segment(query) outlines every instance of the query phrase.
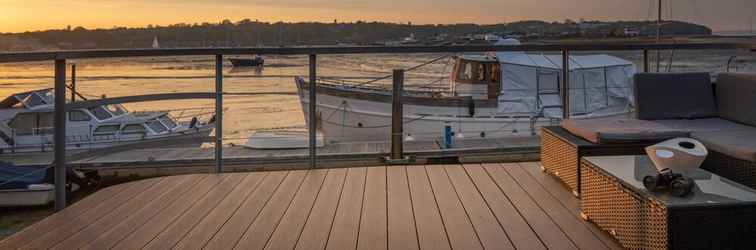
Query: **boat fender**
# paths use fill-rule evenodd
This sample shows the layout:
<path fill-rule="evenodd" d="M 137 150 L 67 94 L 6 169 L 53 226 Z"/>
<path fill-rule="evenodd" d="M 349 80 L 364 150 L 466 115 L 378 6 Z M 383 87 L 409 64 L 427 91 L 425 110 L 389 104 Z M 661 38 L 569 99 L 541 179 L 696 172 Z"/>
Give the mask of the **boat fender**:
<path fill-rule="evenodd" d="M 475 103 L 472 97 L 466 97 L 465 100 L 467 102 L 468 112 L 470 117 L 474 117 L 475 113 Z"/>
<path fill-rule="evenodd" d="M 190 122 L 189 127 L 191 129 L 196 127 L 198 122 L 198 118 L 197 117 L 193 117 Z"/>

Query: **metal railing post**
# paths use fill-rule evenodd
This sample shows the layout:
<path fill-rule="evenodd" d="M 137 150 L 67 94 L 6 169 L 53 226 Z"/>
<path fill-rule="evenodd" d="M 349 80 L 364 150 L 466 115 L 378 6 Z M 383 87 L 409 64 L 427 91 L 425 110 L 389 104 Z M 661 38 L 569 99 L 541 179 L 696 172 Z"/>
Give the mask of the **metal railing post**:
<path fill-rule="evenodd" d="M 560 88 L 561 92 L 563 115 L 563 119 L 566 119 L 570 117 L 570 99 L 569 101 L 570 96 L 569 91 L 570 66 L 569 50 L 562 50 L 562 79 Z"/>
<path fill-rule="evenodd" d="M 312 169 L 316 168 L 316 160 L 317 138 L 317 123 L 316 104 L 317 68 L 317 56 L 314 54 L 310 54 L 309 57 L 309 100 L 309 119 L 309 144 L 310 166 Z"/>
<path fill-rule="evenodd" d="M 215 127 L 215 151 L 216 169 L 217 173 L 222 173 L 223 171 L 223 109 L 223 56 L 219 54 L 215 56 Z"/>
<path fill-rule="evenodd" d="M 72 103 L 75 102 L 76 90 L 76 64 L 72 64 L 71 71 L 71 101 Z"/>
<path fill-rule="evenodd" d="M 65 110 L 66 100 L 66 60 L 62 59 L 55 59 L 55 84 L 54 95 L 55 101 L 54 128 L 54 148 L 55 154 L 54 166 L 55 206 L 55 211 L 62 211 L 66 206 L 66 151 L 65 139 L 66 133 L 66 114 Z"/>
<path fill-rule="evenodd" d="M 643 71 L 644 73 L 648 73 L 650 72 L 649 57 L 649 51 L 646 49 L 644 49 L 643 52 Z"/>
<path fill-rule="evenodd" d="M 391 160 L 400 160 L 404 158 L 403 151 L 403 109 L 402 98 L 403 92 L 404 70 L 400 69 L 395 69 L 393 72 L 393 91 L 392 114 L 391 148 Z"/>

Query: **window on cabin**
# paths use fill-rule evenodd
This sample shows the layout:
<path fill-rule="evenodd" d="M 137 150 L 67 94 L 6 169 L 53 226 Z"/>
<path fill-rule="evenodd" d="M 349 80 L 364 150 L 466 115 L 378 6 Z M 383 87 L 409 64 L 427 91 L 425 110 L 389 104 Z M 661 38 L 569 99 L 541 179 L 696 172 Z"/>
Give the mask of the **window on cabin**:
<path fill-rule="evenodd" d="M 163 115 L 158 118 L 167 128 L 172 129 L 176 127 L 177 125 L 175 121 L 166 115 Z"/>
<path fill-rule="evenodd" d="M 108 119 L 112 117 L 112 115 L 106 111 L 103 107 L 95 107 L 87 109 L 99 120 L 104 120 Z"/>
<path fill-rule="evenodd" d="M 119 130 L 120 126 L 121 125 L 103 125 L 98 127 L 94 130 L 94 134 L 97 135 L 115 135 L 118 130 Z"/>
<path fill-rule="evenodd" d="M 9 123 L 9 127 L 13 129 L 17 135 L 32 135 L 34 130 L 37 126 L 37 118 L 35 113 L 20 113 L 15 116 Z"/>
<path fill-rule="evenodd" d="M 495 64 L 492 64 L 492 70 L 490 71 L 491 77 L 490 76 L 491 82 L 500 83 L 501 73 L 501 65 L 497 63 L 493 63 Z"/>
<path fill-rule="evenodd" d="M 108 105 L 104 107 L 109 111 L 109 112 L 115 116 L 119 116 L 125 113 L 125 111 L 121 106 L 117 105 Z"/>
<path fill-rule="evenodd" d="M 479 81 L 485 81 L 486 79 L 486 73 L 485 71 L 486 65 L 481 63 L 475 63 L 476 73 L 476 80 Z"/>
<path fill-rule="evenodd" d="M 460 65 L 459 74 L 459 80 L 468 80 L 472 79 L 472 70 L 470 62 L 464 61 L 462 61 Z"/>
<path fill-rule="evenodd" d="M 76 122 L 85 121 L 89 121 L 91 120 L 91 116 L 85 112 L 80 110 L 73 110 L 68 113 L 69 119 L 69 121 Z"/>
<path fill-rule="evenodd" d="M 28 107 L 33 107 L 41 105 L 47 104 L 44 99 L 37 94 L 36 93 L 32 93 L 23 100 L 24 105 L 25 105 Z"/>
<path fill-rule="evenodd" d="M 128 124 L 130 125 L 126 125 L 121 129 L 121 133 L 124 134 L 145 134 L 146 132 L 146 130 L 144 126 L 140 124 Z"/>
<path fill-rule="evenodd" d="M 157 120 L 151 120 L 146 123 L 148 127 L 153 130 L 156 134 L 162 133 L 168 130 L 168 129 Z"/>

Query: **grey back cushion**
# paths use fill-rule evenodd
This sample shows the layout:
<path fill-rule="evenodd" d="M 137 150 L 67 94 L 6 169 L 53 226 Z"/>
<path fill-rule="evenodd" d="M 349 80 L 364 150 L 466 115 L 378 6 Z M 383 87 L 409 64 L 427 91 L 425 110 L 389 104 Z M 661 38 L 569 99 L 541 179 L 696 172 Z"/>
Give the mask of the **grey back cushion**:
<path fill-rule="evenodd" d="M 756 126 L 756 74 L 730 73 L 723 73 L 718 76 L 716 90 L 717 101 L 719 110 L 719 115 L 723 118 L 733 121 L 753 126 Z"/>
<path fill-rule="evenodd" d="M 635 75 L 634 80 L 636 107 L 636 118 L 646 120 L 677 119 L 683 119 L 706 118 L 718 116 L 713 90 L 709 73 L 640 73 Z"/>

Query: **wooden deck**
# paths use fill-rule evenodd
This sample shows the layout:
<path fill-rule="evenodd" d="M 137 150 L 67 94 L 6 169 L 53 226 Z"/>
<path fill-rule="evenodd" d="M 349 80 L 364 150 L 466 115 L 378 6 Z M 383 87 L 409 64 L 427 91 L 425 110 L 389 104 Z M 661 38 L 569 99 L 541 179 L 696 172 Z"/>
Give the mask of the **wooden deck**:
<path fill-rule="evenodd" d="M 373 167 L 216 174 L 201 174 L 154 178 L 109 187 L 98 192 L 0 242 L 0 249 L 28 248 L 33 249 L 112 249 L 201 249 L 518 249 L 620 249 L 608 235 L 580 219 L 578 201 L 556 180 L 540 172 L 537 162 L 516 164 L 484 164 Z"/>

